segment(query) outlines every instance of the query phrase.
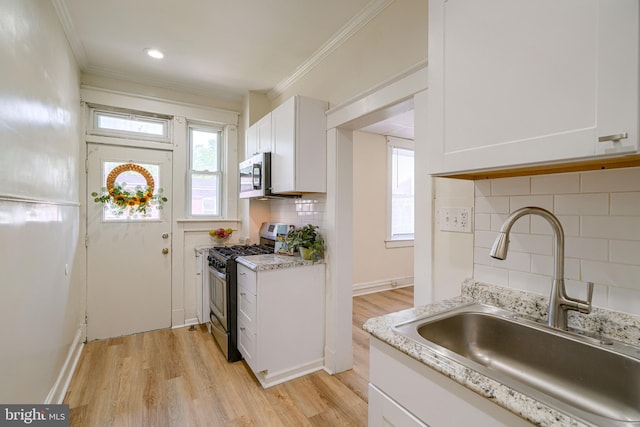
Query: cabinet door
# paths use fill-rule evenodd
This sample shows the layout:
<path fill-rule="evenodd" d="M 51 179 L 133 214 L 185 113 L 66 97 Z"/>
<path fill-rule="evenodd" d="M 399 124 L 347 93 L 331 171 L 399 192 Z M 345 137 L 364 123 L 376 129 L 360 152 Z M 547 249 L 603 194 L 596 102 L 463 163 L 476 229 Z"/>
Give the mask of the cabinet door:
<path fill-rule="evenodd" d="M 248 128 L 246 132 L 245 155 L 245 160 L 258 153 L 258 134 L 257 132 L 258 128 L 256 123 Z"/>
<path fill-rule="evenodd" d="M 296 187 L 295 177 L 296 167 L 296 117 L 297 113 L 296 104 L 296 98 L 292 97 L 272 111 L 274 142 L 274 149 L 272 153 L 272 173 L 271 177 L 272 191 L 276 193 L 294 191 Z"/>
<path fill-rule="evenodd" d="M 437 0 L 429 3 L 429 86 L 427 115 L 430 146 L 429 173 L 442 173 L 479 170 L 593 157 L 597 154 L 612 154 L 637 150 L 638 50 L 638 0 L 481 0 Z M 598 136 L 629 132 L 628 142 L 598 146 Z"/>
<path fill-rule="evenodd" d="M 257 148 L 259 153 L 270 152 L 272 151 L 273 138 L 272 137 L 272 118 L 270 112 L 257 122 L 256 121 L 258 146 Z"/>

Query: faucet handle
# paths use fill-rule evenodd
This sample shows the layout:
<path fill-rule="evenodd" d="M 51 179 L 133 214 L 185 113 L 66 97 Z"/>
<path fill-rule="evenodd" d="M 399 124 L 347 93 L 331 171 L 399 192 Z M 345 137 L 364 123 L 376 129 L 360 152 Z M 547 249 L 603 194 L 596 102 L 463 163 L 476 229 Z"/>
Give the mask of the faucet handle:
<path fill-rule="evenodd" d="M 587 285 L 587 300 L 585 301 L 578 301 L 577 307 L 579 312 L 587 314 L 591 313 L 594 284 L 593 282 L 588 282 Z"/>

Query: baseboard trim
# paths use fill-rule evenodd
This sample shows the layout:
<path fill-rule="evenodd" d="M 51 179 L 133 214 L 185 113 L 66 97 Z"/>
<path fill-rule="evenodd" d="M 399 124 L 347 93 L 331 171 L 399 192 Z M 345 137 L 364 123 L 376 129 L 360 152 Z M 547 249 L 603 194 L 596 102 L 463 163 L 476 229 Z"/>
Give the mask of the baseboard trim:
<path fill-rule="evenodd" d="M 178 325 L 174 325 L 170 328 L 173 329 L 177 329 L 189 326 L 195 325 L 199 325 L 200 323 L 199 319 L 197 318 L 192 318 L 190 319 L 185 319 L 185 320 L 184 324 Z"/>
<path fill-rule="evenodd" d="M 83 329 L 82 325 L 78 330 L 70 347 L 67 356 L 59 374 L 54 384 L 45 400 L 44 404 L 62 404 L 82 352 L 84 346 L 83 337 Z"/>
<path fill-rule="evenodd" d="M 281 371 L 272 373 L 268 373 L 268 371 L 260 372 L 254 375 L 265 389 L 281 383 L 324 369 L 324 358 L 320 358 L 305 364 Z"/>
<path fill-rule="evenodd" d="M 401 277 L 399 278 L 395 278 L 369 282 L 354 284 L 352 290 L 352 296 L 356 296 L 379 292 L 394 289 L 411 286 L 413 286 L 414 281 L 414 277 Z"/>

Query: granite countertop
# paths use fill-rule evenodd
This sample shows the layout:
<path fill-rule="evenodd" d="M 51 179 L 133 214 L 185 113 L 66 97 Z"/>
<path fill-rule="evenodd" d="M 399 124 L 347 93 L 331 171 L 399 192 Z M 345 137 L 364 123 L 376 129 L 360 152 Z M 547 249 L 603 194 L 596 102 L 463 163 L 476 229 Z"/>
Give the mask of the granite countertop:
<path fill-rule="evenodd" d="M 274 253 L 274 254 L 253 255 L 247 256 L 242 256 L 237 258 L 236 261 L 254 271 L 258 271 L 280 269 L 313 265 L 314 262 L 310 260 L 304 260 L 299 255 L 293 256 L 283 255 Z M 315 262 L 315 264 L 322 263 L 324 262 L 322 260 Z"/>
<path fill-rule="evenodd" d="M 365 322 L 363 328 L 377 338 L 497 404 L 539 426 L 583 426 L 587 425 L 545 404 L 519 392 L 497 381 L 485 376 L 401 335 L 394 332 L 391 327 L 399 323 L 456 308 L 470 303 L 477 302 L 509 310 L 517 314 L 538 320 L 547 318 L 548 298 L 539 295 L 495 286 L 468 279 L 463 283 L 461 296 L 434 303 L 370 319 Z M 640 317 L 593 307 L 592 314 L 584 315 L 569 311 L 569 326 L 640 347 Z"/>

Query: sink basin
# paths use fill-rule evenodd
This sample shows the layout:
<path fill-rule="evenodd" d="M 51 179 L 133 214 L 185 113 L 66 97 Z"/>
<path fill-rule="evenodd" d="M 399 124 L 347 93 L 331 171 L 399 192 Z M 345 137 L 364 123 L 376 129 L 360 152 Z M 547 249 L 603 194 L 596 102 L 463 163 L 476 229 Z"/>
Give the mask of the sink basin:
<path fill-rule="evenodd" d="M 394 326 L 395 331 L 431 349 L 568 415 L 597 426 L 640 426 L 640 350 L 632 346 L 609 340 L 604 341 L 575 333 L 557 330 L 517 316 L 508 311 L 480 304 L 474 304 Z"/>

